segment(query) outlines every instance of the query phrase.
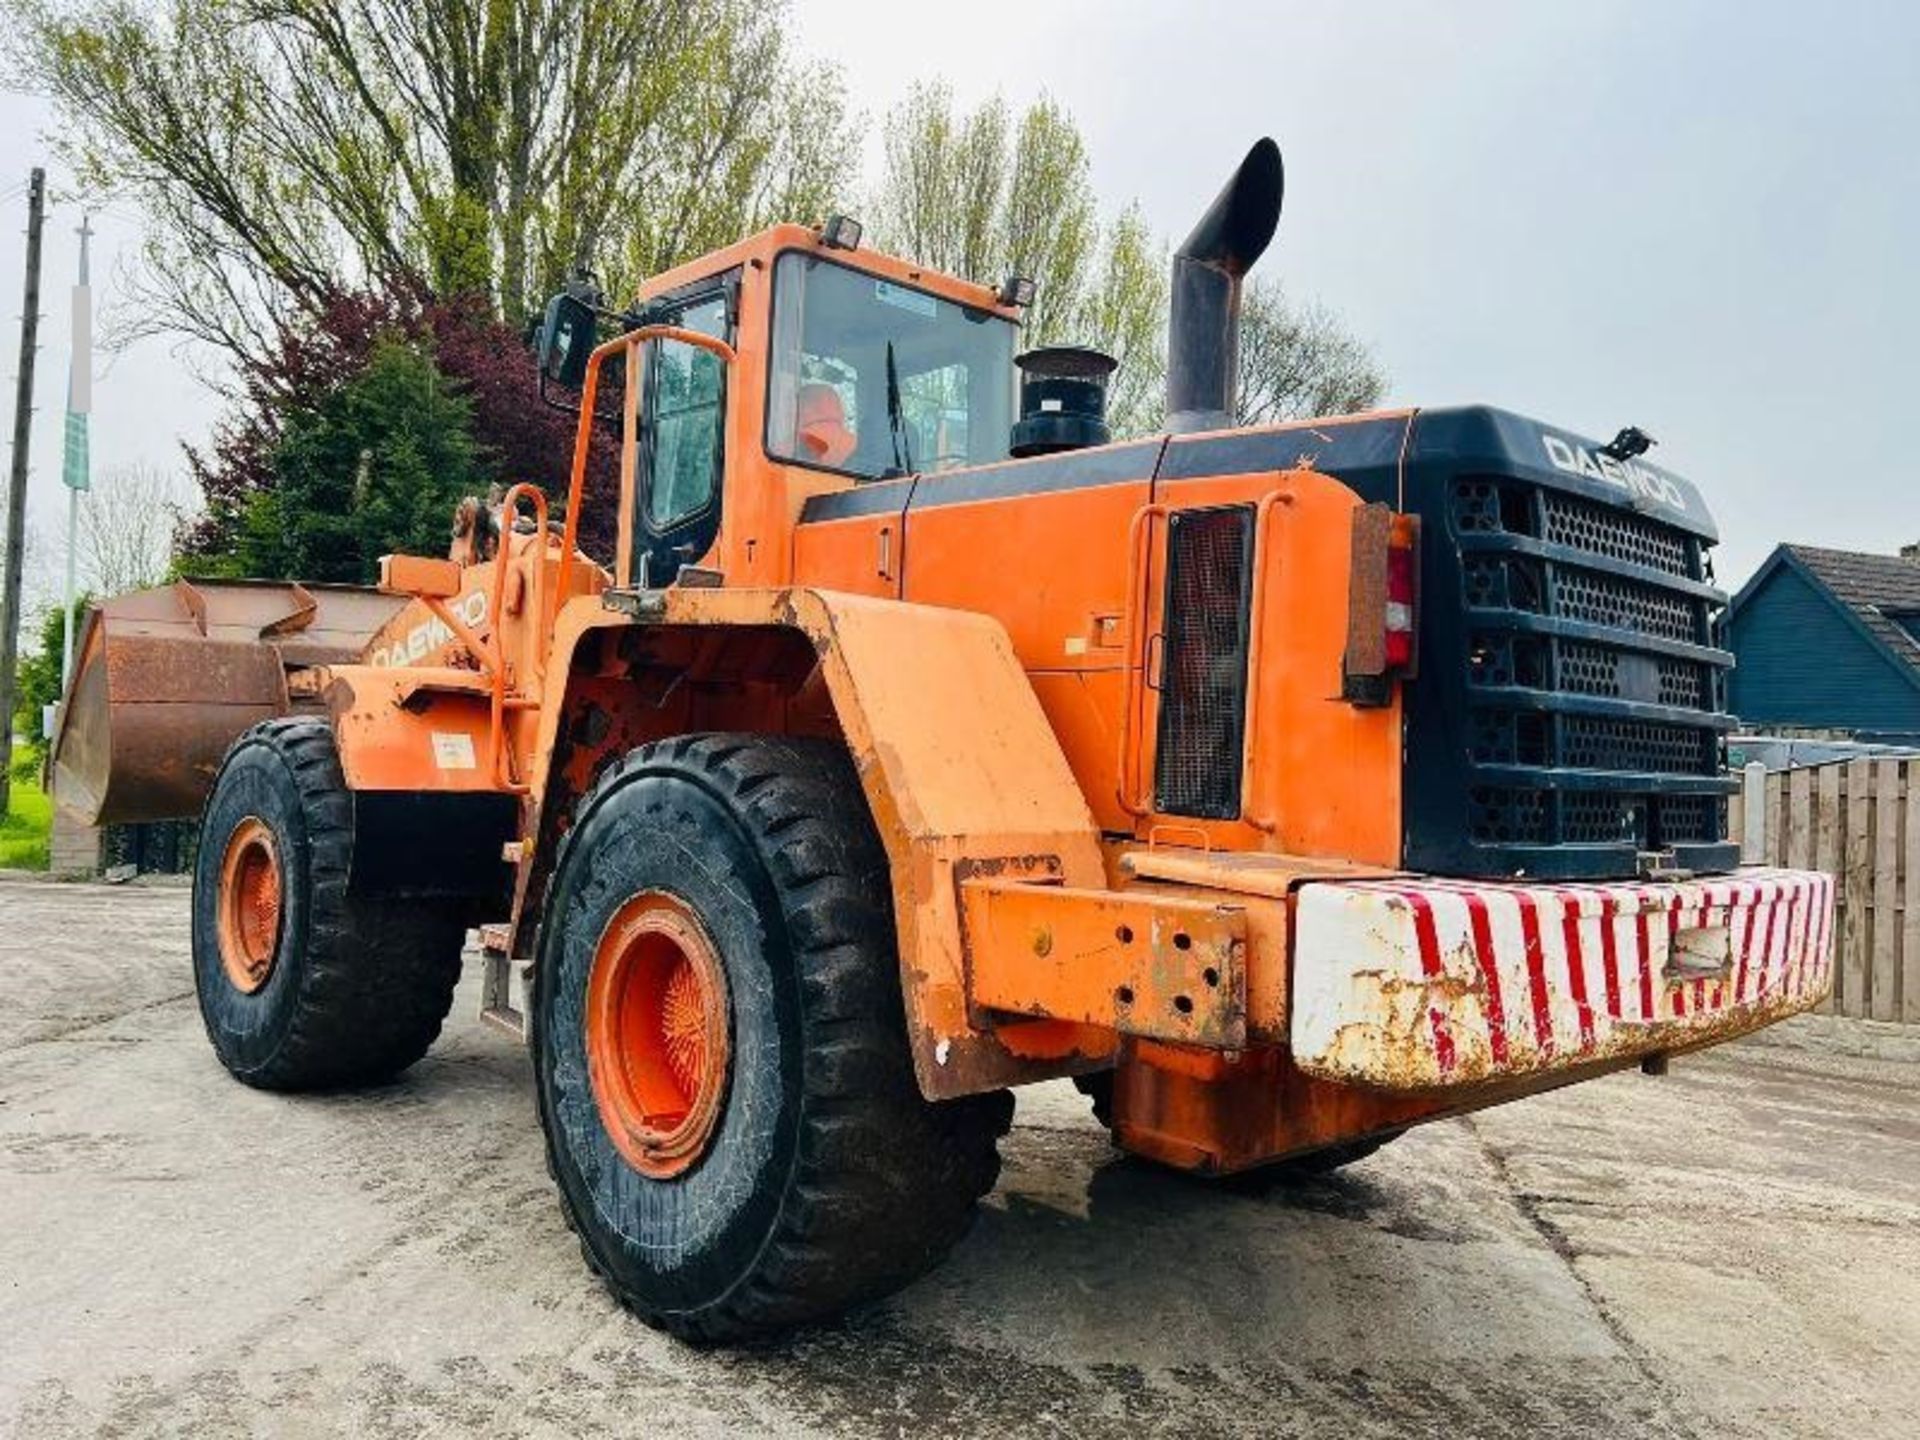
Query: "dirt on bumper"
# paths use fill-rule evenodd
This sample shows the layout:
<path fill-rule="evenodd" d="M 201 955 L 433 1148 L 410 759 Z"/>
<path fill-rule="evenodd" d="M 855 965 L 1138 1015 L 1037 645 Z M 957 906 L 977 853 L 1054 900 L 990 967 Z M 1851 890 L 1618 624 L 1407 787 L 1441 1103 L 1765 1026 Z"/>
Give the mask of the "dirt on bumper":
<path fill-rule="evenodd" d="M 1300 891 L 1295 923 L 1292 1040 L 1294 1062 L 1310 1074 L 1346 1083 L 1398 1090 L 1432 1090 L 1521 1078 L 1715 1043 L 1809 1009 L 1831 992 L 1834 886 L 1830 875 L 1751 867 L 1722 877 L 1651 884 L 1490 884 L 1411 878 L 1311 885 Z"/>

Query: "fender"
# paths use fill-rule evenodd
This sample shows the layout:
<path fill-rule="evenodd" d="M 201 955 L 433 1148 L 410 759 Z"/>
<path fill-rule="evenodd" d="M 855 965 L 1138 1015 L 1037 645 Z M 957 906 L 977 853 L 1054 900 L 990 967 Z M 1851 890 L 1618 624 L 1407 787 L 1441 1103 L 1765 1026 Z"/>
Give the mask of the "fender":
<path fill-rule="evenodd" d="M 920 1089 L 930 1098 L 947 1098 L 1101 1067 L 1113 1053 L 1111 1032 L 1050 1019 L 978 1026 L 968 1008 L 959 881 L 985 873 L 1096 888 L 1106 883 L 1095 822 L 1001 623 L 982 614 L 811 589 L 610 590 L 600 601 L 573 600 L 557 615 L 547 674 L 565 678 L 566 695 L 542 709 L 532 771 L 531 817 L 515 900 L 512 954 L 531 955 L 541 893 L 566 819 L 598 769 L 638 743 L 692 731 L 737 729 L 776 733 L 837 733 L 848 746 L 889 861 L 906 1018 Z"/>

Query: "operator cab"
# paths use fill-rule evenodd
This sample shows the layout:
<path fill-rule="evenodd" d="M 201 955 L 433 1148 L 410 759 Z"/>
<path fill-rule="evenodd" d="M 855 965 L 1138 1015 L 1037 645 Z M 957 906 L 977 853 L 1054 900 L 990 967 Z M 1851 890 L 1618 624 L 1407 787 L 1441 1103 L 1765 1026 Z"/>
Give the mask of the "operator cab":
<path fill-rule="evenodd" d="M 790 576 L 786 537 L 806 500 L 890 480 L 1002 463 L 1012 455 L 1020 317 L 1032 291 L 967 282 L 849 243 L 831 224 L 823 230 L 781 225 L 649 282 L 633 307 L 616 314 L 584 283 L 552 301 L 538 335 L 541 384 L 571 391 L 622 433 L 622 520 L 616 584 L 653 588 L 677 582 L 688 569 L 723 574 L 729 584 L 782 583 Z M 602 359 L 627 359 L 627 393 L 596 397 Z"/>
<path fill-rule="evenodd" d="M 766 437 L 768 457 L 841 473 L 859 481 L 954 469 L 1008 458 L 1017 325 L 990 309 L 974 307 L 813 254 L 789 250 L 775 260 Z"/>

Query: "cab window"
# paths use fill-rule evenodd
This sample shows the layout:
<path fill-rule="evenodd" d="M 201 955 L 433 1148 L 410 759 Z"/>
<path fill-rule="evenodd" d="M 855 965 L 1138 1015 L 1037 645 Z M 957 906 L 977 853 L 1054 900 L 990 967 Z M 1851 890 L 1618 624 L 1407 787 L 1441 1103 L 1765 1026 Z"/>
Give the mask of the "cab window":
<path fill-rule="evenodd" d="M 651 529 L 660 532 L 707 509 L 713 502 L 721 468 L 725 366 L 716 355 L 683 342 L 663 339 L 653 342 L 645 433 L 647 438 L 645 517 Z M 669 321 L 675 326 L 726 339 L 728 299 L 722 292 L 689 304 Z"/>
<path fill-rule="evenodd" d="M 1007 459 L 1013 403 L 1016 327 L 1005 318 L 801 252 L 788 252 L 776 262 L 766 447 L 770 456 L 870 480 Z"/>

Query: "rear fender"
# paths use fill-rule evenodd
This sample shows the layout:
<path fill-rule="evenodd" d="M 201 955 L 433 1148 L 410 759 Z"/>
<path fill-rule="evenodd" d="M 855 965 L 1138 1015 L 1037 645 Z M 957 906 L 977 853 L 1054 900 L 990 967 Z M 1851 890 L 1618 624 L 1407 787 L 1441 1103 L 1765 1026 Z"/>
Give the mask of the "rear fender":
<path fill-rule="evenodd" d="M 548 675 L 566 677 L 564 697 L 542 713 L 532 772 L 531 844 L 516 893 L 513 954 L 529 956 L 551 860 L 576 805 L 603 769 L 636 745 L 677 734 L 721 730 L 839 736 L 848 747 L 889 860 L 906 1017 L 920 1088 L 930 1098 L 951 1097 L 1098 1068 L 1108 1062 L 1114 1041 L 1109 1031 L 1053 1020 L 1014 1021 L 980 1029 L 969 1021 L 959 885 L 984 874 L 1042 877 L 1072 886 L 1105 885 L 1094 820 L 1002 626 L 989 616 L 883 599 L 795 588 L 614 592 L 607 604 L 573 601 L 557 618 Z"/>

